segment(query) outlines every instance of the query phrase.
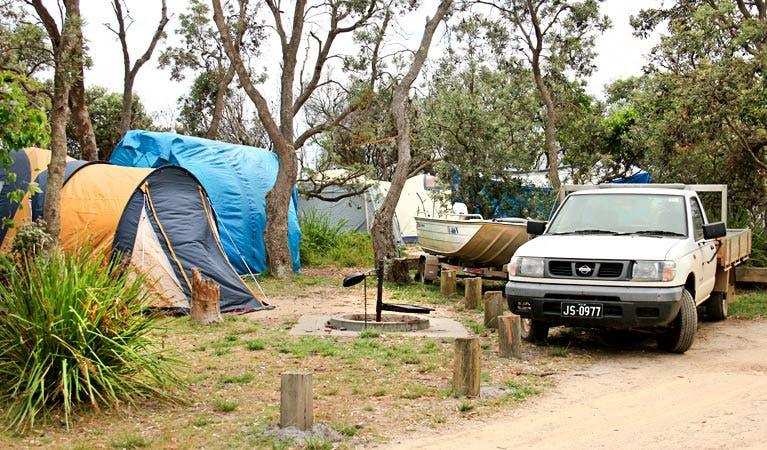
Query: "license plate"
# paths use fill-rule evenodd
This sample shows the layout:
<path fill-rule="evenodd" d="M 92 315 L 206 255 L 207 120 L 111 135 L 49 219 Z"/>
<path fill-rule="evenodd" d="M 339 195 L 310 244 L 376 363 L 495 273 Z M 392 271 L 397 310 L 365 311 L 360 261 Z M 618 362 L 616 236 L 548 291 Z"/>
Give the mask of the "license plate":
<path fill-rule="evenodd" d="M 585 303 L 563 303 L 561 305 L 561 316 L 566 317 L 601 318 L 603 314 L 603 304 Z"/>

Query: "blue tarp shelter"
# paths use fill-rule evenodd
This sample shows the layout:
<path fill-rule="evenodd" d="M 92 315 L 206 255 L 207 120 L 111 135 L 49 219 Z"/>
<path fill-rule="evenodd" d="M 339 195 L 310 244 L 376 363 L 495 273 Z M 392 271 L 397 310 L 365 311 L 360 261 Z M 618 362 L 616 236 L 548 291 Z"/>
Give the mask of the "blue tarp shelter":
<path fill-rule="evenodd" d="M 277 155 L 265 149 L 227 143 L 166 132 L 153 132 L 133 130 L 128 132 L 113 151 L 110 159 L 111 163 L 122 166 L 150 168 L 174 165 L 185 168 L 197 178 L 208 193 L 214 210 L 222 244 L 230 261 L 239 273 L 244 274 L 249 271 L 262 272 L 268 268 L 264 240 L 264 232 L 266 224 L 265 197 L 275 182 L 279 166 Z M 301 234 L 296 213 L 297 191 L 294 190 L 289 210 L 288 239 L 295 272 L 300 270 L 299 247 Z"/>

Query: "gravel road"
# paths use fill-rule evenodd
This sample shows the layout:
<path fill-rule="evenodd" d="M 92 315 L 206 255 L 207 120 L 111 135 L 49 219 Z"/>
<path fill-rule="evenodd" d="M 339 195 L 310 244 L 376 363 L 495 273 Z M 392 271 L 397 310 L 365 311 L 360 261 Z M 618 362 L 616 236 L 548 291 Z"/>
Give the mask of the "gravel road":
<path fill-rule="evenodd" d="M 576 448 L 767 448 L 767 320 L 745 321 L 730 320 L 723 323 L 702 323 L 694 346 L 684 356 L 651 351 L 614 352 L 585 370 L 567 373 L 560 378 L 556 388 L 506 416 L 468 423 L 460 429 L 423 434 L 416 439 L 406 436 L 390 448 L 407 449 L 476 449 Z"/>

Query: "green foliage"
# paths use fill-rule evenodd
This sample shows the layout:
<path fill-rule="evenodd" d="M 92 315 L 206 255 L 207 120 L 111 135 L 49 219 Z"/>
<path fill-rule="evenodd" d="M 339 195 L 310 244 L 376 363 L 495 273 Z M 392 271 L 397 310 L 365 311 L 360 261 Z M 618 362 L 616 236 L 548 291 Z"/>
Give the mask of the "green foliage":
<path fill-rule="evenodd" d="M 86 89 L 86 102 L 94 131 L 96 142 L 100 152 L 99 157 L 106 160 L 122 137 L 119 132 L 119 125 L 122 108 L 122 94 L 110 92 L 105 88 L 100 86 L 94 86 Z M 131 128 L 155 131 L 159 129 L 148 114 L 138 96 L 134 94 L 133 98 Z M 69 141 L 70 156 L 79 157 L 79 149 L 75 141 Z M 73 117 L 69 119 L 67 136 L 74 135 L 74 126 Z"/>
<path fill-rule="evenodd" d="M 245 345 L 246 349 L 250 351 L 256 351 L 263 350 L 266 346 L 265 342 L 261 340 L 255 339 L 256 340 L 251 340 L 246 342 Z"/>
<path fill-rule="evenodd" d="M 524 400 L 532 396 L 537 395 L 541 393 L 540 389 L 527 383 L 525 383 L 513 380 L 509 380 L 506 384 L 507 389 L 509 390 L 508 397 L 515 400 L 520 401 Z"/>
<path fill-rule="evenodd" d="M 752 291 L 741 295 L 737 296 L 734 302 L 729 305 L 729 314 L 734 317 L 742 319 L 746 319 L 767 318 L 767 292 L 763 291 Z"/>
<path fill-rule="evenodd" d="M 315 436 L 310 436 L 304 440 L 304 448 L 307 450 L 333 450 L 333 442 L 328 439 Z"/>
<path fill-rule="evenodd" d="M 474 409 L 474 405 L 470 402 L 464 401 L 459 404 L 458 411 L 462 413 L 470 412 Z"/>
<path fill-rule="evenodd" d="M 67 256 L 54 252 L 22 262 L 25 270 L 12 272 L 6 284 L 0 285 L 0 398 L 9 425 L 17 430 L 27 430 L 54 407 L 62 407 L 67 427 L 71 424 L 73 409 L 80 405 L 97 408 L 144 398 L 174 400 L 174 389 L 181 384 L 173 369 L 172 361 L 156 348 L 149 334 L 155 327 L 155 319 L 143 314 L 146 297 L 142 276 L 131 276 L 103 257 Z"/>
<path fill-rule="evenodd" d="M 25 261 L 42 254 L 53 244 L 53 240 L 47 231 L 45 221 L 39 220 L 33 223 L 21 226 L 15 235 L 11 250 L 13 255 L 20 261 Z"/>
<path fill-rule="evenodd" d="M 34 89 L 38 87 L 36 83 L 22 76 L 7 72 L 0 72 L 0 162 L 3 168 L 7 168 L 12 163 L 7 153 L 31 146 L 46 146 L 49 140 L 49 129 L 44 109 L 40 106 L 33 103 L 26 93 L 25 89 Z"/>
<path fill-rule="evenodd" d="M 529 75 L 525 70 L 502 71 L 494 70 L 472 63 L 465 71 L 457 72 L 451 58 L 445 60 L 432 82 L 430 95 L 422 100 L 418 137 L 419 145 L 439 149 L 442 159 L 436 166 L 438 177 L 444 182 L 456 182 L 453 198 L 443 200 L 459 200 L 467 204 L 469 211 L 495 218 L 501 210 L 509 215 L 524 216 L 531 215 L 530 205 L 526 201 L 526 187 L 514 172 L 531 170 L 543 141 L 540 129 L 535 126 L 535 118 L 538 107 Z M 444 195 L 451 195 L 447 189 Z"/>
<path fill-rule="evenodd" d="M 381 334 L 380 330 L 371 328 L 370 329 L 366 329 L 360 332 L 359 337 L 365 339 L 373 338 L 377 338 L 381 336 Z"/>
<path fill-rule="evenodd" d="M 237 402 L 227 400 L 223 399 L 218 399 L 213 402 L 213 406 L 216 411 L 224 413 L 232 412 L 236 410 L 238 406 L 239 406 Z"/>
<path fill-rule="evenodd" d="M 342 231 L 346 223 L 343 219 L 333 223 L 327 213 L 312 210 L 298 217 L 302 233 L 300 253 L 302 265 L 311 266 L 317 266 L 334 265 L 340 267 L 356 267 L 372 265 L 373 259 L 372 245 L 369 234 L 365 233 Z"/>
<path fill-rule="evenodd" d="M 754 249 L 755 261 L 765 262 L 767 247 L 763 234 L 767 213 L 765 179 L 767 168 L 767 82 L 764 62 L 767 57 L 767 20 L 754 3 L 742 2 L 742 9 L 733 2 L 720 0 L 707 2 L 679 0 L 665 3 L 659 7 L 643 10 L 631 20 L 637 35 L 644 38 L 660 27 L 669 32 L 652 51 L 646 75 L 616 82 L 608 88 L 609 109 L 617 116 L 609 118 L 626 153 L 632 154 L 657 182 L 727 184 L 731 211 L 737 225 L 755 228 Z"/>
<path fill-rule="evenodd" d="M 112 448 L 126 450 L 131 450 L 141 448 L 146 448 L 150 446 L 150 442 L 142 436 L 134 434 L 125 433 L 119 436 L 113 440 L 110 444 Z"/>

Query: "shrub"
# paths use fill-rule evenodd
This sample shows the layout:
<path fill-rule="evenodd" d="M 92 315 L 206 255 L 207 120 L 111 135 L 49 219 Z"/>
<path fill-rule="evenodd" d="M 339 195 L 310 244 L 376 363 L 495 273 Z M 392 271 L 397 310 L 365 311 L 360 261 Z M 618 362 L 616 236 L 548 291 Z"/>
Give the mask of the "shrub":
<path fill-rule="evenodd" d="M 335 265 L 341 267 L 365 266 L 373 264 L 373 257 L 372 244 L 369 234 L 357 232 L 346 232 L 342 230 L 348 222 L 342 219 L 333 224 L 328 213 L 311 210 L 309 212 L 302 214 L 299 220 L 302 233 L 300 253 L 302 265 L 313 266 Z"/>
<path fill-rule="evenodd" d="M 142 277 L 130 275 L 102 257 L 91 258 L 81 255 L 64 256 L 56 251 L 23 261 L 24 270 L 13 269 L 5 284 L 0 285 L 0 402 L 4 407 L 9 426 L 21 432 L 34 426 L 35 420 L 46 415 L 54 407 L 63 407 L 65 423 L 69 428 L 73 406 L 90 405 L 96 409 L 102 406 L 112 406 L 121 401 L 132 402 L 141 398 L 175 400 L 174 388 L 182 384 L 173 369 L 173 361 L 166 358 L 155 348 L 149 335 L 155 324 L 154 319 L 142 314 L 146 298 Z"/>

